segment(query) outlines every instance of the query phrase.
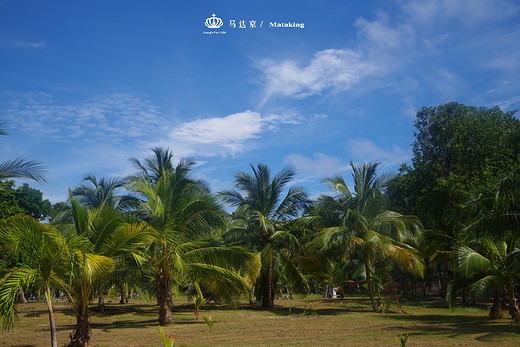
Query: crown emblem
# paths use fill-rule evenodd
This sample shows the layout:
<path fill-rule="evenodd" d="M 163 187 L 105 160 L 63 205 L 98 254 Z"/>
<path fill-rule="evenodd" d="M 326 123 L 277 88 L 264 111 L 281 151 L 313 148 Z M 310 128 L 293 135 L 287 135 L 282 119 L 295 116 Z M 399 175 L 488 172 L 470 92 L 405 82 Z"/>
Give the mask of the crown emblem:
<path fill-rule="evenodd" d="M 216 17 L 215 13 L 214 15 L 213 13 L 212 17 L 206 19 L 205 24 L 205 26 L 211 29 L 216 29 L 220 28 L 223 24 L 223 22 L 221 18 Z"/>

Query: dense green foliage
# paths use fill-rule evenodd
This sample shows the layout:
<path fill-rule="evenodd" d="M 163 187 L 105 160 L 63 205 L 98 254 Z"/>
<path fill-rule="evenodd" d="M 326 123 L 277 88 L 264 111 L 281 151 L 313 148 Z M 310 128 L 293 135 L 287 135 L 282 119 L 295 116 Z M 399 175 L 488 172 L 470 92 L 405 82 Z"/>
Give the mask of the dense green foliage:
<path fill-rule="evenodd" d="M 0 183 L 0 218 L 4 218 L 18 214 L 29 215 L 36 219 L 44 219 L 50 216 L 52 212 L 52 206 L 48 199 L 43 200 L 43 193 L 36 189 L 32 188 L 26 183 L 15 189 L 13 180 L 8 180 Z"/>

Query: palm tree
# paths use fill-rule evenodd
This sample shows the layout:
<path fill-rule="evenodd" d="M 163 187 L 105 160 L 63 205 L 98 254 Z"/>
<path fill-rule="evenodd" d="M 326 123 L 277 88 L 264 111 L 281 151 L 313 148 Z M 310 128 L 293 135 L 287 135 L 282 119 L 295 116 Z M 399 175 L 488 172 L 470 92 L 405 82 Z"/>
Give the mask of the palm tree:
<path fill-rule="evenodd" d="M 91 208 L 97 208 L 103 204 L 112 206 L 116 209 L 123 211 L 134 206 L 137 202 L 137 199 L 133 196 L 129 194 L 120 194 L 119 192 L 124 189 L 127 182 L 125 179 L 118 178 L 114 178 L 106 180 L 104 177 L 98 180 L 94 174 L 90 173 L 83 178 L 83 183 L 74 189 L 72 195 L 84 205 Z"/>
<path fill-rule="evenodd" d="M 511 269 L 510 265 L 514 258 L 519 258 L 520 254 L 519 239 L 515 235 L 511 235 L 507 241 L 494 241 L 488 238 L 481 239 L 474 243 L 473 247 L 465 246 L 459 247 L 456 251 L 458 258 L 458 272 L 465 277 L 471 279 L 469 289 L 471 293 L 480 294 L 486 289 L 491 288 L 494 294 L 494 299 L 492 307 L 489 314 L 491 319 L 502 319 L 501 298 L 503 293 L 509 301 L 511 306 L 511 315 L 514 321 L 520 321 L 520 315 L 517 313 L 518 309 L 518 305 L 514 289 L 519 274 Z M 452 301 L 455 296 L 451 294 Z"/>
<path fill-rule="evenodd" d="M 315 224 L 328 226 L 320 230 L 317 236 L 316 242 L 323 245 L 324 250 L 338 247 L 343 249 L 343 262 L 354 253 L 363 261 L 366 275 L 367 289 L 374 312 L 381 312 L 374 299 L 374 286 L 372 282 L 373 267 L 380 261 L 385 260 L 392 261 L 413 273 L 423 275 L 424 265 L 417 252 L 411 245 L 418 240 L 420 233 L 420 225 L 415 217 L 405 216 L 396 212 L 385 210 L 385 198 L 382 191 L 391 177 L 383 175 L 377 177 L 376 173 L 379 163 L 365 163 L 361 165 L 354 165 L 351 161 L 350 165 L 353 171 L 354 192 L 351 192 L 343 177 L 339 175 L 324 180 L 337 195 L 335 197 L 326 195 L 320 197 L 316 205 L 317 213 L 314 219 Z"/>
<path fill-rule="evenodd" d="M 135 209 L 138 202 L 137 198 L 130 194 L 121 192 L 126 188 L 127 180 L 119 178 L 106 179 L 103 177 L 99 180 L 94 174 L 90 173 L 83 178 L 82 184 L 73 190 L 72 195 L 85 206 L 89 208 L 97 208 L 103 205 L 107 205 L 117 210 L 122 212 Z M 115 271 L 111 277 L 114 281 L 106 281 L 112 284 L 116 283 L 119 287 L 122 296 L 121 303 L 127 303 L 123 294 L 125 291 L 125 281 L 123 277 L 127 274 L 127 271 Z M 106 291 L 106 286 L 102 285 L 96 290 L 99 292 L 98 301 L 98 311 L 103 312 L 105 307 L 104 298 Z M 135 261 L 129 258 L 128 265 L 135 268 Z"/>
<path fill-rule="evenodd" d="M 171 294 L 173 281 L 190 285 L 199 285 L 210 291 L 214 296 L 228 301 L 234 300 L 242 293 L 250 291 L 250 281 L 246 280 L 258 271 L 257 261 L 252 254 L 239 247 L 225 247 L 218 238 L 215 229 L 223 227 L 222 211 L 215 199 L 204 185 L 191 177 L 190 172 L 195 162 L 181 159 L 175 167 L 172 162 L 173 156 L 169 150 L 154 148 L 154 155 L 143 163 L 136 159 L 132 160 L 140 171 L 129 179 L 129 189 L 141 195 L 142 201 L 138 209 L 138 214 L 152 228 L 154 241 L 142 255 L 140 260 L 151 269 L 155 278 L 159 308 L 159 323 L 163 326 L 172 322 Z"/>
<path fill-rule="evenodd" d="M 260 164 L 256 168 L 251 164 L 252 173 L 240 172 L 235 175 L 235 187 L 240 190 L 228 190 L 220 193 L 224 201 L 238 208 L 232 216 L 234 222 L 225 237 L 227 241 L 247 246 L 260 254 L 261 264 L 260 278 L 257 287 L 262 307 L 267 308 L 273 307 L 279 272 L 285 270 L 285 276 L 289 281 L 291 285 L 304 290 L 308 288 L 307 282 L 293 256 L 299 247 L 299 239 L 291 227 L 291 221 L 300 215 L 307 203 L 307 196 L 301 187 L 290 187 L 284 197 L 283 193 L 286 187 L 294 177 L 295 173 L 294 169 L 284 169 L 272 178 L 269 169 L 265 164 Z"/>
<path fill-rule="evenodd" d="M 476 277 L 478 279 L 469 286 L 471 291 L 479 293 L 488 287 L 494 290 L 494 301 L 489 318 L 496 319 L 502 316 L 500 301 L 502 292 L 509 301 L 510 314 L 514 321 L 520 321 L 520 311 L 515 290 L 519 283 L 520 273 L 520 226 L 519 222 L 520 212 L 518 207 L 520 182 L 520 170 L 517 169 L 506 176 L 490 187 L 483 188 L 478 195 L 467 203 L 464 207 L 464 211 L 472 218 L 472 222 L 464 230 L 467 237 L 467 244 L 456 249 L 458 272 L 473 281 Z"/>
<path fill-rule="evenodd" d="M 62 225 L 63 232 L 82 239 L 81 246 L 73 250 L 70 268 L 67 275 L 70 282 L 68 294 L 76 317 L 76 327 L 71 337 L 70 346 L 84 346 L 90 339 L 90 329 L 88 304 L 94 289 L 125 259 L 127 255 L 147 245 L 151 239 L 151 235 L 146 225 L 142 222 L 128 223 L 124 222 L 121 214 L 111 206 L 103 204 L 96 208 L 88 208 L 74 198 L 71 191 L 69 191 L 72 216 L 74 226 Z"/>
<path fill-rule="evenodd" d="M 32 179 L 40 183 L 45 182 L 45 172 L 39 162 L 20 157 L 14 159 L 8 160 L 0 163 L 0 180 L 4 179 L 17 178 L 25 178 Z M 7 135 L 7 133 L 4 129 L 0 129 L 0 135 Z"/>
<path fill-rule="evenodd" d="M 57 347 L 56 329 L 51 298 L 51 285 L 66 290 L 68 286 L 61 271 L 68 262 L 74 239 L 67 239 L 55 229 L 40 223 L 30 217 L 17 215 L 1 221 L 0 230 L 0 248 L 5 255 L 24 254 L 27 263 L 9 269 L 0 281 L 0 316 L 2 316 L 4 329 L 8 329 L 14 326 L 15 298 L 20 287 L 26 285 L 31 285 L 38 289 L 43 289 L 47 303 L 51 334 L 51 343 L 52 347 Z"/>

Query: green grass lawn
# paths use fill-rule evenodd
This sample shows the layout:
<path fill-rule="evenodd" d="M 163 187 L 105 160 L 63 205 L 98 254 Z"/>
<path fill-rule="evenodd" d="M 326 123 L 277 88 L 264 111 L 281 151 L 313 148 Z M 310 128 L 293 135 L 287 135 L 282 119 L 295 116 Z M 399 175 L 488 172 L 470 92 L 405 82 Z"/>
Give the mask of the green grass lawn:
<path fill-rule="evenodd" d="M 408 302 L 403 300 L 402 305 L 407 314 L 377 314 L 370 311 L 368 300 L 360 296 L 337 299 L 325 299 L 313 295 L 310 301 L 301 299 L 282 299 L 275 301 L 276 307 L 272 310 L 263 310 L 244 304 L 235 309 L 228 306 L 208 304 L 201 309 L 199 320 L 195 320 L 193 305 L 184 296 L 175 300 L 174 324 L 163 328 L 166 334 L 176 337 L 176 345 L 184 344 L 197 346 L 280 345 L 339 346 L 343 345 L 364 346 L 398 346 L 395 338 L 404 332 L 410 332 L 409 346 L 520 346 L 520 325 L 512 322 L 505 311 L 505 318 L 497 321 L 488 320 L 488 308 L 484 306 L 460 307 L 451 312 L 438 300 Z M 162 340 L 156 328 L 158 316 L 157 308 L 153 303 L 135 300 L 125 305 L 119 304 L 117 299 L 108 299 L 105 313 L 92 312 L 92 337 L 90 346 L 162 346 Z M 29 303 L 18 306 L 20 318 L 13 332 L 0 331 L 0 346 L 46 346 L 50 344 L 50 334 L 48 330 L 48 317 L 45 303 Z M 59 346 L 66 344 L 74 327 L 75 319 L 66 300 L 55 303 Z M 204 322 L 203 316 L 211 315 L 215 321 L 212 332 Z"/>

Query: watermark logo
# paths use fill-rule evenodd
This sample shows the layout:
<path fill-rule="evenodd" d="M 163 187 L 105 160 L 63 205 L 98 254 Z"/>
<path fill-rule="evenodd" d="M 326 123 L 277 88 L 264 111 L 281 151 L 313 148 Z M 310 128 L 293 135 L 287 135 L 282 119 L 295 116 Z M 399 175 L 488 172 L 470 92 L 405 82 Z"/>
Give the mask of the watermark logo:
<path fill-rule="evenodd" d="M 214 15 L 213 13 L 212 16 L 206 19 L 205 24 L 206 27 L 212 29 L 218 29 L 223 26 L 223 22 L 221 18 L 216 17 L 215 13 Z"/>
<path fill-rule="evenodd" d="M 305 22 L 287 21 L 271 21 L 260 18 L 227 18 L 223 19 L 218 17 L 213 12 L 212 16 L 205 19 L 204 24 L 209 30 L 207 31 L 203 30 L 202 33 L 206 35 L 217 35 L 228 34 L 225 30 L 229 22 L 229 30 L 234 31 L 253 31 L 268 30 L 272 29 L 276 30 L 285 29 L 305 29 Z M 224 22 L 226 22 L 226 27 L 222 28 L 224 26 Z"/>

